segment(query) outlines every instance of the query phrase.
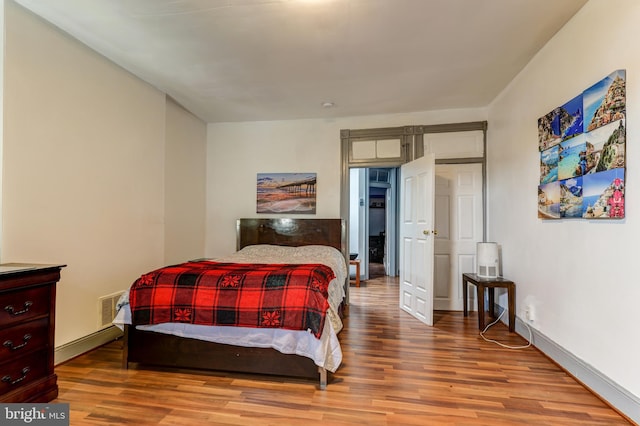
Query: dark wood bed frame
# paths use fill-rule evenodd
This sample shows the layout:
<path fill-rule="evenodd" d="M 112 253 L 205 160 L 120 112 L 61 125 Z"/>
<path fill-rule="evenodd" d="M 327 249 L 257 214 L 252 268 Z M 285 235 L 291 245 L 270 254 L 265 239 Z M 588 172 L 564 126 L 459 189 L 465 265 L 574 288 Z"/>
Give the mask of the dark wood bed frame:
<path fill-rule="evenodd" d="M 166 334 L 138 330 L 132 326 L 125 326 L 124 339 L 123 368 L 128 368 L 130 363 L 137 363 L 141 365 L 208 370 L 297 377 L 319 380 L 319 389 L 325 389 L 328 379 L 326 370 L 317 366 L 311 359 L 301 356 L 281 353 L 272 348 L 253 348 L 214 343 Z M 315 244 L 332 246 L 340 250 L 343 254 L 347 263 L 348 256 L 344 221 L 340 219 L 238 219 L 237 224 L 237 249 L 254 244 L 269 244 L 295 246 Z M 348 292 L 349 278 L 347 277 L 344 288 Z"/>

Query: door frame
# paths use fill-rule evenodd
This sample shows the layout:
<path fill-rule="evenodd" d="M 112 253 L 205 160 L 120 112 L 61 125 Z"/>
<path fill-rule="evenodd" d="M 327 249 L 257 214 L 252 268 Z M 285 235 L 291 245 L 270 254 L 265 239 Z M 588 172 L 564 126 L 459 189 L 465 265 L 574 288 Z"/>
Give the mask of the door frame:
<path fill-rule="evenodd" d="M 385 184 L 379 183 L 371 183 L 370 179 L 372 168 L 360 168 L 353 167 L 349 171 L 358 170 L 360 184 L 357 188 L 358 194 L 353 193 L 355 188 L 350 186 L 350 197 L 351 209 L 356 204 L 361 207 L 359 214 L 353 217 L 358 217 L 358 242 L 360 250 L 359 254 L 361 275 L 363 280 L 369 279 L 369 269 L 370 261 L 369 254 L 370 208 L 366 207 L 370 205 L 370 191 L 372 187 L 385 188 L 385 205 L 384 226 L 386 235 L 384 253 L 384 269 L 386 275 L 397 275 L 398 268 L 396 264 L 397 256 L 397 248 L 395 244 L 398 205 L 397 207 L 397 176 L 400 168 L 394 167 L 383 168 L 389 171 L 389 181 Z M 357 203 L 352 202 L 354 195 L 358 197 Z M 353 173 L 350 173 L 350 179 L 354 178 Z"/>
<path fill-rule="evenodd" d="M 424 155 L 424 148 L 423 135 L 433 133 L 445 133 L 471 131 L 483 131 L 483 152 L 481 157 L 436 159 L 436 164 L 464 163 L 482 163 L 482 199 L 483 221 L 483 242 L 487 238 L 487 194 L 486 163 L 487 141 L 487 121 L 446 124 L 406 126 L 398 127 L 363 129 L 344 129 L 340 130 L 341 144 L 341 161 L 340 216 L 344 221 L 346 227 L 345 232 L 349 236 L 350 200 L 350 168 L 386 167 L 399 167 L 403 164 Z M 401 139 L 401 152 L 399 157 L 384 159 L 353 160 L 353 142 L 367 140 L 380 140 L 383 139 Z M 347 290 L 346 303 L 349 304 L 349 295 Z M 396 258 L 396 266 L 399 264 Z"/>

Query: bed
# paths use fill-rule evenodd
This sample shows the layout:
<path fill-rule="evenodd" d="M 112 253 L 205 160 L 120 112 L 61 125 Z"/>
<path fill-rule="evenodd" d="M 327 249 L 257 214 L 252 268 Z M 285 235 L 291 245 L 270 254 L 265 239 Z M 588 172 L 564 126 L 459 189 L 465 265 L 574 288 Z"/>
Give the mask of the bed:
<path fill-rule="evenodd" d="M 325 389 L 331 374 L 336 371 L 342 361 L 342 353 L 337 335 L 341 330 L 349 281 L 346 257 L 345 225 L 341 219 L 238 219 L 237 224 L 237 252 L 213 262 L 231 267 L 255 264 L 273 265 L 278 264 L 296 271 L 312 264 L 329 267 L 333 273 L 328 289 L 326 317 L 306 330 L 263 327 L 212 326 L 169 322 L 143 325 L 135 324 L 140 318 L 139 309 L 132 313 L 127 300 L 121 300 L 114 324 L 122 328 L 124 332 L 123 367 L 128 368 L 132 362 L 142 365 L 181 368 L 188 368 L 297 377 L 318 380 L 320 389 Z M 178 267 L 200 267 L 212 259 L 197 259 Z M 256 266 L 257 271 L 265 268 Z"/>

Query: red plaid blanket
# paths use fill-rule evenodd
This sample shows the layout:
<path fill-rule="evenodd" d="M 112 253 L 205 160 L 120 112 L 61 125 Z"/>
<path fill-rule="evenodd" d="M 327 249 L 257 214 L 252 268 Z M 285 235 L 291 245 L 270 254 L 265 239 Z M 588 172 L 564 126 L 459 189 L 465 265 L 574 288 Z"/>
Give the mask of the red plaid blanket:
<path fill-rule="evenodd" d="M 335 276 L 331 268 L 318 264 L 254 264 L 220 263 L 208 261 L 195 261 L 162 268 L 143 275 L 135 281 L 130 291 L 130 303 L 133 324 L 142 325 L 177 322 L 206 325 L 216 325 L 267 328 L 281 328 L 295 330 L 310 330 L 318 339 L 322 332 L 328 304 L 328 285 Z"/>

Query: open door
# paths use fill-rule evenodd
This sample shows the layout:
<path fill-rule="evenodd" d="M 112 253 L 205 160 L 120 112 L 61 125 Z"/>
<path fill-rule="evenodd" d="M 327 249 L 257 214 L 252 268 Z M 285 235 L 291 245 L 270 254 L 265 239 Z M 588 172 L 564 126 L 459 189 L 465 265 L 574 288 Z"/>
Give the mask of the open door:
<path fill-rule="evenodd" d="M 435 162 L 433 153 L 424 156 L 401 166 L 400 227 L 400 278 L 399 307 L 427 325 L 433 325 L 433 272 L 434 250 L 434 200 Z"/>

